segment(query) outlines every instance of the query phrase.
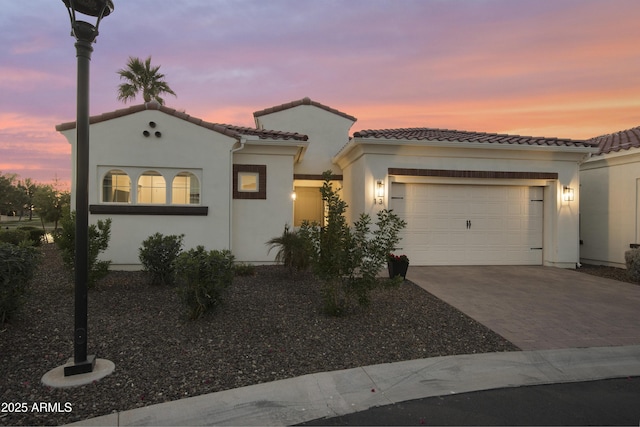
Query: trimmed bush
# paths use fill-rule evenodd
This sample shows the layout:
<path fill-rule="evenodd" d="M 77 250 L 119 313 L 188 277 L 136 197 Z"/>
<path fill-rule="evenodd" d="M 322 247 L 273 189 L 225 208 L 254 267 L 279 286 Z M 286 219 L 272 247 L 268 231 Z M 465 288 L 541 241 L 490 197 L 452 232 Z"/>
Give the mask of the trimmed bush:
<path fill-rule="evenodd" d="M 30 241 L 29 234 L 26 230 L 12 229 L 14 230 L 8 230 L 0 231 L 0 242 L 8 243 L 14 245 L 18 245 L 23 242 Z"/>
<path fill-rule="evenodd" d="M 32 242 L 33 246 L 41 246 L 44 239 L 46 233 L 44 229 L 32 226 L 22 226 L 16 228 L 19 230 L 27 231 L 29 236 L 29 240 Z"/>
<path fill-rule="evenodd" d="M 0 242 L 0 325 L 9 320 L 20 308 L 24 302 L 27 291 L 27 286 L 35 271 L 40 257 L 38 250 L 25 244 L 15 245 L 8 243 Z"/>
<path fill-rule="evenodd" d="M 640 282 L 640 249 L 633 249 L 625 251 L 625 261 L 627 269 L 627 275 L 631 280 L 636 282 Z"/>
<path fill-rule="evenodd" d="M 233 256 L 229 250 L 220 251 L 216 250 L 208 251 L 202 246 L 198 246 L 196 249 L 192 249 L 179 255 L 175 262 L 176 278 L 179 286 L 178 291 L 182 301 L 186 304 L 189 318 L 193 320 L 200 318 L 208 311 L 221 303 L 225 289 L 231 285 L 234 274 Z"/>
<path fill-rule="evenodd" d="M 184 235 L 173 235 L 165 236 L 160 233 L 155 233 L 142 242 L 142 246 L 139 250 L 139 258 L 143 266 L 144 271 L 149 272 L 151 276 L 150 280 L 152 284 L 163 285 L 170 285 L 174 283 L 175 274 L 174 273 L 174 263 L 182 250 L 182 243 Z"/>
<path fill-rule="evenodd" d="M 234 264 L 234 275 L 237 276 L 255 276 L 256 272 L 256 268 L 253 264 L 249 264 L 242 263 L 238 264 Z"/>

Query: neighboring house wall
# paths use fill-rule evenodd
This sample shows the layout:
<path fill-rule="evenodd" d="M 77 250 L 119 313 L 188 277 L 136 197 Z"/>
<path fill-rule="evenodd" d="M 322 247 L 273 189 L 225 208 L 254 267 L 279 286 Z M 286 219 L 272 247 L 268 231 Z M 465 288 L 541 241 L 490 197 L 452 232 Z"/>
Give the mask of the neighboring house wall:
<path fill-rule="evenodd" d="M 640 208 L 638 190 L 640 186 L 640 147 L 596 156 L 581 165 L 581 222 L 580 226 L 581 250 L 581 259 L 583 263 L 612 266 L 625 268 L 624 253 L 630 248 L 630 244 L 640 243 L 639 229 L 640 225 L 638 214 Z"/>

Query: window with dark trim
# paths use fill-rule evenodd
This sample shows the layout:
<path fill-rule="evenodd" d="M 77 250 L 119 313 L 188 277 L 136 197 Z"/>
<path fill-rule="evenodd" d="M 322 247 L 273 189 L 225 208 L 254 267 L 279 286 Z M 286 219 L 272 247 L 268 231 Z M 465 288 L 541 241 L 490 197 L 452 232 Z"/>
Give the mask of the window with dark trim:
<path fill-rule="evenodd" d="M 166 184 L 165 179 L 161 174 L 156 171 L 146 171 L 138 178 L 138 193 L 137 200 L 138 204 L 166 204 Z"/>
<path fill-rule="evenodd" d="M 187 172 L 181 172 L 174 177 L 172 185 L 172 204 L 182 204 L 186 205 L 191 204 L 200 204 L 200 187 L 198 179 L 193 173 Z"/>
<path fill-rule="evenodd" d="M 106 203 L 112 203 L 116 202 L 123 203 L 131 203 L 131 180 L 127 174 L 124 171 L 116 169 L 112 169 L 103 177 L 102 192 L 103 196 L 102 201 Z"/>
<path fill-rule="evenodd" d="M 233 164 L 233 199 L 266 199 L 266 186 L 267 182 L 266 165 L 255 165 Z"/>

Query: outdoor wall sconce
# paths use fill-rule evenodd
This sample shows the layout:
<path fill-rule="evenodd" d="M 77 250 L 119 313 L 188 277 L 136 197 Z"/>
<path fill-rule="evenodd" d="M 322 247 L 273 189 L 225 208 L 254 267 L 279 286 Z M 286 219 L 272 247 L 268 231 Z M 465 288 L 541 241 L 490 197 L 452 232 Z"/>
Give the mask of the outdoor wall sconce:
<path fill-rule="evenodd" d="M 374 198 L 375 203 L 379 204 L 383 204 L 384 194 L 385 194 L 384 183 L 382 180 L 377 180 L 375 186 L 375 200 Z"/>
<path fill-rule="evenodd" d="M 294 201 L 295 203 L 297 196 L 297 195 L 295 191 L 293 191 L 290 196 L 292 201 Z"/>
<path fill-rule="evenodd" d="M 574 189 L 566 186 L 564 186 L 563 189 L 562 198 L 563 196 L 563 201 L 567 202 L 574 201 Z"/>

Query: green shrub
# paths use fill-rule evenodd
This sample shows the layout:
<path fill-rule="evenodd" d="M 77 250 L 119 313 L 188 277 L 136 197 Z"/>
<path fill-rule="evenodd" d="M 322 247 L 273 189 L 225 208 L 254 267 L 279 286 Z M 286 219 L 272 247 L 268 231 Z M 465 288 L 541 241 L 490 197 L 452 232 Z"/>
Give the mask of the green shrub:
<path fill-rule="evenodd" d="M 44 229 L 32 226 L 22 226 L 16 228 L 19 230 L 27 231 L 29 236 L 29 240 L 32 242 L 33 246 L 41 246 L 44 239 L 46 233 Z"/>
<path fill-rule="evenodd" d="M 325 181 L 320 191 L 327 210 L 324 228 L 316 224 L 303 223 L 298 233 L 307 242 L 315 275 L 323 282 L 323 297 L 325 313 L 336 316 L 346 314 L 356 303 L 361 306 L 367 306 L 370 301 L 370 292 L 382 283 L 377 275 L 386 264 L 387 254 L 392 252 L 399 240 L 398 233 L 407 224 L 391 211 L 386 209 L 378 212 L 376 226 L 371 232 L 371 218 L 366 214 L 362 214 L 354 224 L 353 228 L 348 225 L 345 216 L 347 205 L 339 196 L 330 183 L 331 171 L 326 171 L 324 175 Z M 392 282 L 398 283 L 402 278 L 398 275 Z"/>
<path fill-rule="evenodd" d="M 185 234 L 164 236 L 160 233 L 155 233 L 142 242 L 142 246 L 139 250 L 139 258 L 145 271 L 149 272 L 151 276 L 151 283 L 161 285 L 170 285 L 174 283 L 174 262 L 182 250 L 182 241 Z"/>
<path fill-rule="evenodd" d="M 202 246 L 198 246 L 197 248 L 184 252 L 177 257 L 175 264 L 179 295 L 188 308 L 188 315 L 190 319 L 198 319 L 209 310 L 221 303 L 224 292 L 231 284 L 234 276 L 233 256 L 229 250 L 220 251 L 216 250 L 208 251 Z"/>
<path fill-rule="evenodd" d="M 32 277 L 36 269 L 40 256 L 38 250 L 25 244 L 15 245 L 8 243 L 0 242 L 0 324 L 2 324 L 10 319 L 19 309 L 24 302 L 27 291 L 27 284 Z"/>
<path fill-rule="evenodd" d="M 88 257 L 88 287 L 93 287 L 97 281 L 108 274 L 109 268 L 112 261 L 98 260 L 99 254 L 107 249 L 109 244 L 110 236 L 111 218 L 104 220 L 98 220 L 96 224 L 91 224 L 88 230 L 89 250 Z M 75 212 L 69 215 L 65 215 L 61 221 L 61 228 L 60 232 L 54 235 L 54 241 L 61 250 L 63 262 L 65 266 L 69 271 L 73 272 L 75 263 Z"/>
<path fill-rule="evenodd" d="M 304 271 L 309 267 L 310 255 L 308 245 L 308 240 L 301 236 L 295 231 L 290 231 L 288 225 L 285 225 L 283 233 L 281 236 L 273 238 L 266 243 L 269 245 L 269 253 L 273 248 L 278 248 L 275 258 L 276 263 L 280 263 L 289 268 L 290 272 L 294 269 L 297 271 Z"/>
<path fill-rule="evenodd" d="M 239 264 L 235 264 L 234 267 L 234 275 L 237 276 L 255 276 L 256 272 L 256 269 L 254 265 L 250 264 L 241 263 Z"/>
<path fill-rule="evenodd" d="M 0 231 L 0 242 L 9 243 L 9 244 L 18 245 L 25 241 L 30 241 L 29 235 L 28 231 L 16 229 L 11 229 L 13 230 L 8 230 Z"/>
<path fill-rule="evenodd" d="M 630 249 L 625 252 L 625 262 L 627 270 L 627 275 L 631 280 L 636 282 L 640 282 L 640 249 Z"/>

